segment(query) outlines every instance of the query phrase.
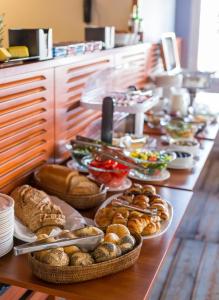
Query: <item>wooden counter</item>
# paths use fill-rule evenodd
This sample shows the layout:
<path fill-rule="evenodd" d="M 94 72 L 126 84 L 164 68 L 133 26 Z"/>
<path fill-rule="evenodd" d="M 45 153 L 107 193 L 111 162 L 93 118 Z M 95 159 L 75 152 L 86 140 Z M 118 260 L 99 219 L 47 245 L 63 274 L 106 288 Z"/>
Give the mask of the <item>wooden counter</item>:
<path fill-rule="evenodd" d="M 148 295 L 156 278 L 159 269 L 165 257 L 179 225 L 193 194 L 192 192 L 166 188 L 158 188 L 158 192 L 173 205 L 174 210 L 173 221 L 169 229 L 162 237 L 144 241 L 139 259 L 134 266 L 124 271 L 104 278 L 76 284 L 68 285 L 62 285 L 48 284 L 40 280 L 33 276 L 27 262 L 27 256 L 14 257 L 11 253 L 0 259 L 0 282 L 6 283 L 45 293 L 70 299 L 85 300 L 117 300 L 121 299 L 134 300 L 136 299 L 141 300 L 145 299 Z"/>

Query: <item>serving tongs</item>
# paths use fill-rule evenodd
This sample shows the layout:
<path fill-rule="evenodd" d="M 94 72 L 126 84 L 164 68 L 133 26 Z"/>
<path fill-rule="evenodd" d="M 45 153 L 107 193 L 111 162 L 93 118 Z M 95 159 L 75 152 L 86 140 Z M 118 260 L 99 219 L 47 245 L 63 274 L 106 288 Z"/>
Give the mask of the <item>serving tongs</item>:
<path fill-rule="evenodd" d="M 56 240 L 52 242 L 48 242 L 48 238 L 44 239 L 34 242 L 30 243 L 26 243 L 22 245 L 14 247 L 14 255 L 16 256 L 20 255 L 37 251 L 52 249 L 60 247 L 62 247 L 74 245 L 79 247 L 80 249 L 89 251 L 93 251 L 96 247 L 101 241 L 104 235 L 104 234 L 100 232 L 100 233 L 95 235 L 83 237 L 75 237 L 73 238 L 63 237 L 61 233 L 53 238 L 57 239 Z"/>
<path fill-rule="evenodd" d="M 111 205 L 115 207 L 122 207 L 126 208 L 130 211 L 135 211 L 151 216 L 157 216 L 157 209 L 155 208 L 150 210 L 148 209 L 142 209 L 136 206 L 133 206 L 125 203 L 125 201 L 121 199 L 114 199 L 113 201 L 112 199 Z"/>

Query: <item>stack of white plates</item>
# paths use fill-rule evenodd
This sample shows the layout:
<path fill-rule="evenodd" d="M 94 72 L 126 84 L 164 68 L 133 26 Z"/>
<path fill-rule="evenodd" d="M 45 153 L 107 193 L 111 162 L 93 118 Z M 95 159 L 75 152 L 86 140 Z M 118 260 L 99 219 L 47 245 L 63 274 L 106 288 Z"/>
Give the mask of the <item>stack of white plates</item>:
<path fill-rule="evenodd" d="M 0 194 L 0 257 L 4 256 L 6 254 L 12 249 L 13 245 L 14 222 L 14 202 L 12 198 L 4 194 Z"/>

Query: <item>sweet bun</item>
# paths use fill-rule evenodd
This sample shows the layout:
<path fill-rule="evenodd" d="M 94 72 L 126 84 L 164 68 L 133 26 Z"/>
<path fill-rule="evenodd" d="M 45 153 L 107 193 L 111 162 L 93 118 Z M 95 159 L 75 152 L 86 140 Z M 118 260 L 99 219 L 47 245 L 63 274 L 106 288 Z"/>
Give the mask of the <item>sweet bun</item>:
<path fill-rule="evenodd" d="M 103 243 L 96 248 L 93 253 L 93 256 L 96 262 L 103 262 L 117 257 L 121 255 L 121 251 L 119 247 L 113 243 Z"/>
<path fill-rule="evenodd" d="M 104 242 L 112 243 L 114 244 L 118 244 L 120 241 L 120 239 L 117 234 L 113 233 L 107 233 L 104 238 Z"/>
<path fill-rule="evenodd" d="M 118 235 L 119 237 L 120 238 L 121 238 L 126 235 L 129 235 L 130 233 L 129 229 L 124 225 L 122 224 L 111 224 L 113 225 L 109 225 L 107 228 L 106 233 L 114 233 Z"/>
<path fill-rule="evenodd" d="M 86 266 L 91 265 L 95 262 L 94 261 L 92 257 L 89 253 L 77 252 L 73 254 L 72 255 L 70 261 L 70 265 L 75 266 Z"/>

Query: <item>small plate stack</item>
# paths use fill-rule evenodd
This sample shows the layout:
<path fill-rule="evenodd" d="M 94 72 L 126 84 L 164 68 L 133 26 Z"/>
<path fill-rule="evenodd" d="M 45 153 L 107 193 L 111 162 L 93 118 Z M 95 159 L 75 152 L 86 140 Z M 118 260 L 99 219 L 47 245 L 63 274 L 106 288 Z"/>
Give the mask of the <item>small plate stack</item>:
<path fill-rule="evenodd" d="M 4 194 L 0 194 L 0 258 L 9 252 L 10 252 L 13 246 L 13 242 L 14 224 L 14 202 L 12 198 Z"/>

